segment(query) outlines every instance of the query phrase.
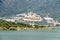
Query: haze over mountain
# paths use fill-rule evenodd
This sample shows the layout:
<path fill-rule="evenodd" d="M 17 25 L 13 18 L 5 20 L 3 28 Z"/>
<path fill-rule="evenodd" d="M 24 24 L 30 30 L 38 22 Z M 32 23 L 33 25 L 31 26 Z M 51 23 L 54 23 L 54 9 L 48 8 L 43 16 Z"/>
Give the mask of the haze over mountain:
<path fill-rule="evenodd" d="M 16 14 L 23 13 L 29 12 L 28 11 L 28 9 L 31 9 L 31 12 L 33 10 L 35 12 L 41 15 L 43 14 L 50 13 L 50 16 L 55 18 L 60 17 L 60 0 L 0 0 L 0 17 L 8 16 L 12 16 Z"/>

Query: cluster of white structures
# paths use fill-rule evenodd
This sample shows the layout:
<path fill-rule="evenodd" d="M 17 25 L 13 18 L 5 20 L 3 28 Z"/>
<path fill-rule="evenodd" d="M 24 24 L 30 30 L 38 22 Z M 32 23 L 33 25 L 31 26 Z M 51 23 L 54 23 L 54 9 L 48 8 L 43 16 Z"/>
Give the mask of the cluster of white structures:
<path fill-rule="evenodd" d="M 51 26 L 53 26 L 60 25 L 60 23 L 56 20 L 53 19 L 53 18 L 46 16 L 48 17 L 44 17 L 44 18 L 49 25 Z M 50 24 L 51 24 L 52 25 L 50 25 Z"/>
<path fill-rule="evenodd" d="M 24 21 L 28 21 L 37 22 L 35 21 L 42 22 L 44 20 L 42 19 L 47 20 L 45 21 L 49 24 L 53 24 L 51 25 L 56 26 L 58 23 L 60 26 L 60 23 L 56 21 L 52 18 L 47 16 L 42 18 L 41 16 L 36 14 L 37 13 L 31 12 L 27 13 L 28 14 L 24 13 L 22 14 L 18 14 L 14 17 L 6 18 L 0 18 L 1 19 L 7 21 L 16 22 L 20 22 L 21 20 Z"/>
<path fill-rule="evenodd" d="M 40 16 L 40 15 L 35 14 L 37 13 L 30 12 L 26 14 L 25 13 L 21 14 L 18 14 L 14 17 L 7 18 L 3 18 L 3 20 L 14 22 L 23 20 L 24 21 L 39 21 L 39 22 L 43 20 Z"/>

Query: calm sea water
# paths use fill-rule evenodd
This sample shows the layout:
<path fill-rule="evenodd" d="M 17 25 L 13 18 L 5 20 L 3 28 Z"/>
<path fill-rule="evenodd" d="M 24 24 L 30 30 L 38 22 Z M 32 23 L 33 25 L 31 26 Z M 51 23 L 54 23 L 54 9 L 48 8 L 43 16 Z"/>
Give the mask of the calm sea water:
<path fill-rule="evenodd" d="M 60 29 L 55 29 L 53 30 L 26 30 L 14 31 L 0 31 L 0 40 L 60 40 Z"/>

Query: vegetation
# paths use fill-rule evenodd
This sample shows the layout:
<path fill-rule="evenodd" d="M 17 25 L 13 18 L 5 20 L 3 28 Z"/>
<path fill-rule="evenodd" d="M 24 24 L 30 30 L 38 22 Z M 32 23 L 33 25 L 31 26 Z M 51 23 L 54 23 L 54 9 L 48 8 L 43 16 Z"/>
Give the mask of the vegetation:
<path fill-rule="evenodd" d="M 46 26 L 34 25 L 27 24 L 23 23 L 19 23 L 9 22 L 2 20 L 0 20 L 0 30 L 27 30 L 25 29 L 29 30 L 36 29 L 42 28 L 40 29 L 45 28 L 46 28 Z M 34 26 L 34 27 L 33 28 L 33 26 Z"/>

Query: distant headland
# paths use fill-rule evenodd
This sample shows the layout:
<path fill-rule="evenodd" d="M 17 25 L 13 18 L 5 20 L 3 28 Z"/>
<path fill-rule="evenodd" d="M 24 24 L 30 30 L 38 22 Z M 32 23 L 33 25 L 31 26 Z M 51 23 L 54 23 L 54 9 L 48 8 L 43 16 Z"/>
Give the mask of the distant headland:
<path fill-rule="evenodd" d="M 55 26 L 59 26 L 60 24 L 56 19 L 56 21 L 52 18 L 48 16 L 48 15 L 47 13 L 46 17 L 40 17 L 42 16 L 35 14 L 37 13 L 31 12 L 26 13 L 28 14 L 25 13 L 21 14 L 17 14 L 15 17 L 5 18 L 6 17 L 0 18 L 0 30 L 31 30 L 35 29 L 33 30 L 46 29 L 50 29 L 59 28 Z M 38 23 L 42 22 L 41 23 L 45 21 L 46 23 L 43 25 L 39 24 L 35 24 L 35 22 L 40 22 Z"/>

